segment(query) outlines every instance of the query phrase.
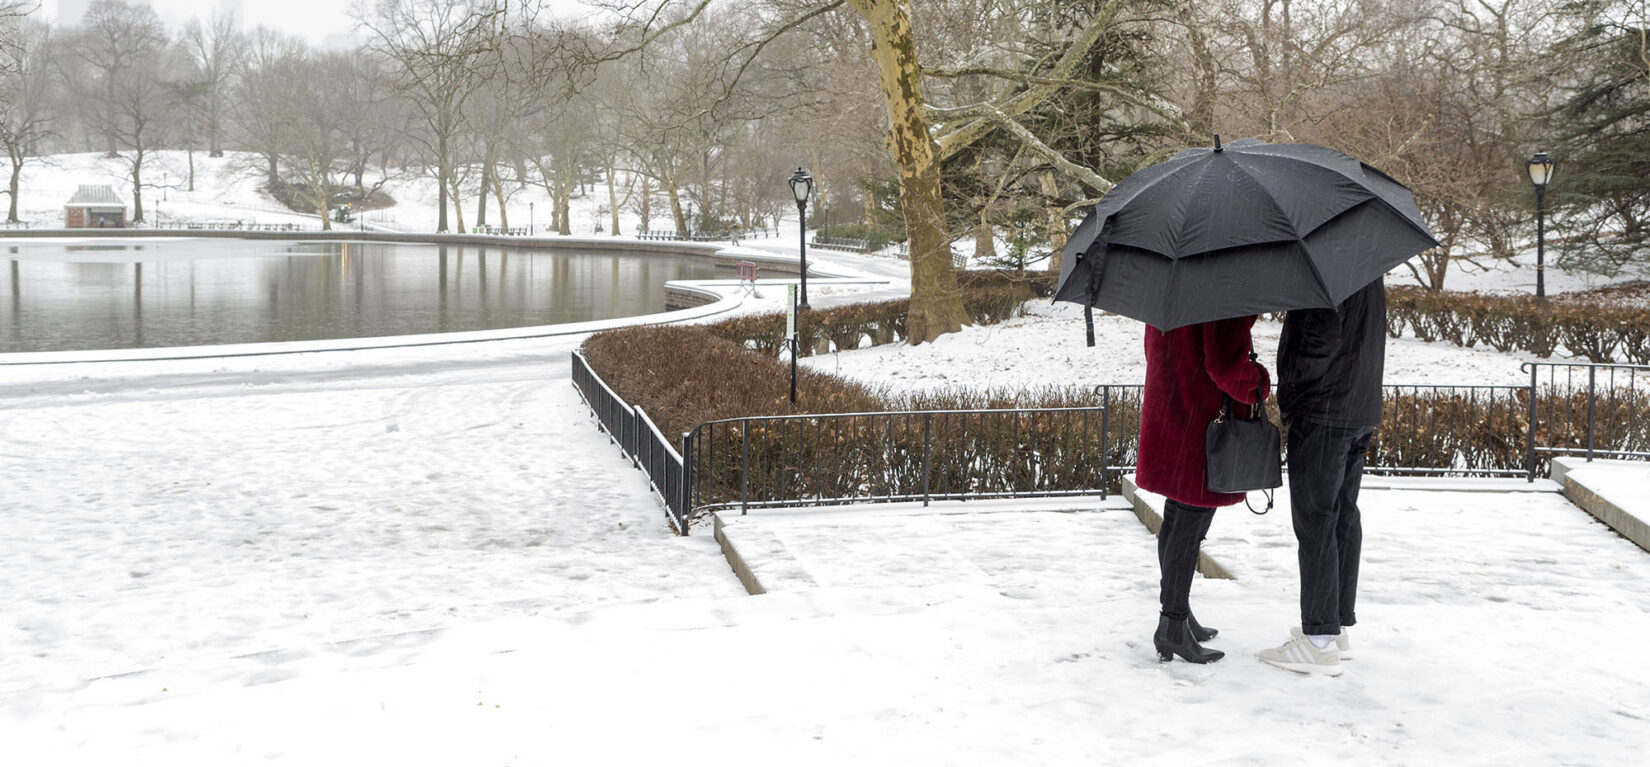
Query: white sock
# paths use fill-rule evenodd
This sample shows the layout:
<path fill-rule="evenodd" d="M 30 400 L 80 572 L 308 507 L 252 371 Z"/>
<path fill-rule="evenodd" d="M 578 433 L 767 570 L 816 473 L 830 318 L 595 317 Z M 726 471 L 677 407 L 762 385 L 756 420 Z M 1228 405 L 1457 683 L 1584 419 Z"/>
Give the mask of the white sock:
<path fill-rule="evenodd" d="M 1321 650 L 1326 648 L 1335 641 L 1337 635 L 1307 635 L 1307 637 L 1316 648 Z"/>

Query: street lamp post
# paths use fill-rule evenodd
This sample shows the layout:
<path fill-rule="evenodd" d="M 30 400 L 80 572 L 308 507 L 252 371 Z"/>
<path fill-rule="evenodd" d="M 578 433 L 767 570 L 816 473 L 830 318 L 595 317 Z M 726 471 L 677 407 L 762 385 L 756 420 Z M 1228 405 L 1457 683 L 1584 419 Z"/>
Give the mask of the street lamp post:
<path fill-rule="evenodd" d="M 806 286 L 807 275 L 806 250 L 806 207 L 812 190 L 814 179 L 805 169 L 799 167 L 788 181 L 799 211 L 800 242 L 800 259 L 801 281 L 798 310 L 809 310 Z"/>
<path fill-rule="evenodd" d="M 1554 167 L 1553 159 L 1546 152 L 1538 152 L 1526 163 L 1530 180 L 1536 191 L 1537 209 L 1537 271 L 1536 294 L 1538 298 L 1545 298 L 1544 281 L 1544 198 L 1546 189 L 1551 180 Z"/>
<path fill-rule="evenodd" d="M 529 201 L 529 237 L 534 236 L 535 231 L 534 222 L 534 201 Z"/>

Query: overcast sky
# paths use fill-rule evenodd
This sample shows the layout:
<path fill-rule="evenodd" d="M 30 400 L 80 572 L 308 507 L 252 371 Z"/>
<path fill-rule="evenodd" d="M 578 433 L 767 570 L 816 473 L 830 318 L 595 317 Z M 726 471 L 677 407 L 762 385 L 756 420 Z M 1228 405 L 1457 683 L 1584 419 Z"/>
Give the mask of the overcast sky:
<path fill-rule="evenodd" d="M 150 4 L 174 32 L 191 18 L 200 18 L 203 22 L 218 8 L 237 8 L 244 27 L 266 26 L 302 36 L 317 44 L 323 43 L 329 35 L 349 34 L 355 29 L 348 13 L 352 0 L 148 0 Z M 36 13 L 56 26 L 61 23 L 60 7 L 83 8 L 93 0 L 41 0 L 42 8 Z M 582 8 L 576 0 L 546 0 L 545 5 L 563 12 L 574 12 Z M 127 0 L 135 4 L 143 0 Z"/>

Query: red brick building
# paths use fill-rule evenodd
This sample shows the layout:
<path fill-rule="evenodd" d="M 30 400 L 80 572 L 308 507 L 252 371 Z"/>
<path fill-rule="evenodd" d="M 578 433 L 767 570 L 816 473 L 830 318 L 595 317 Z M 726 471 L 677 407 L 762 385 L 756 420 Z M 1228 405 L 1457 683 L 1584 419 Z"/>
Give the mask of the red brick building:
<path fill-rule="evenodd" d="M 65 206 L 65 228 L 121 228 L 125 226 L 126 207 L 123 201 L 113 192 L 112 187 L 105 185 L 81 185 Z"/>

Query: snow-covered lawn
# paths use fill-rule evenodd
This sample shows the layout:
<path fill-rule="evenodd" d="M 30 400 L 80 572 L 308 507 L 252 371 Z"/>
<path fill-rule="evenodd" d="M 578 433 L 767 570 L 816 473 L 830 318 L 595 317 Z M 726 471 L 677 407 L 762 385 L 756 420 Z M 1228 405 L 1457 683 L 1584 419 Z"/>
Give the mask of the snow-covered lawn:
<path fill-rule="evenodd" d="M 1115 383 L 1136 384 L 1144 380 L 1143 324 L 1117 315 L 1096 314 L 1096 347 L 1087 347 L 1081 310 L 1076 305 L 1038 300 L 1026 304 L 1026 315 L 998 325 L 971 327 L 920 346 L 894 344 L 802 359 L 802 364 L 855 379 L 913 390 L 930 390 L 958 387 L 1002 391 Z M 1409 338 L 1389 339 L 1385 380 L 1393 384 L 1454 385 L 1527 385 L 1529 376 L 1518 369 L 1523 358 L 1481 347 L 1465 348 L 1442 342 L 1429 343 Z M 1262 320 L 1253 331 L 1255 349 L 1268 369 L 1273 371 L 1281 324 Z"/>
<path fill-rule="evenodd" d="M 194 153 L 194 190 L 189 189 L 189 157 L 184 151 L 168 150 L 148 154 L 143 167 L 145 217 L 148 225 L 185 223 L 299 224 L 319 228 L 319 218 L 293 213 L 259 188 L 263 182 L 262 160 L 255 154 L 228 151 L 223 158 L 212 158 L 201 152 Z M 63 225 L 63 204 L 84 184 L 109 185 L 126 204 L 129 217 L 134 213 L 129 161 L 97 152 L 48 156 L 26 163 L 20 183 L 19 215 L 30 227 L 55 229 Z M 392 172 L 382 188 L 396 203 L 390 208 L 366 212 L 368 225 L 395 231 L 435 231 L 439 198 L 432 178 L 413 172 Z M 544 235 L 550 219 L 550 200 L 542 187 L 510 188 L 506 209 L 511 227 L 534 225 Z M 589 236 L 598 224 L 608 229 L 611 220 L 599 210 L 608 202 L 604 185 L 570 201 L 572 232 Z M 621 210 L 621 230 L 633 235 L 641 223 L 636 213 Z M 465 226 L 475 225 L 476 198 L 463 199 Z M 501 225 L 497 200 L 490 200 L 488 224 Z M 672 228 L 656 207 L 653 228 Z M 366 179 L 369 185 L 379 182 L 383 174 L 375 172 Z"/>

